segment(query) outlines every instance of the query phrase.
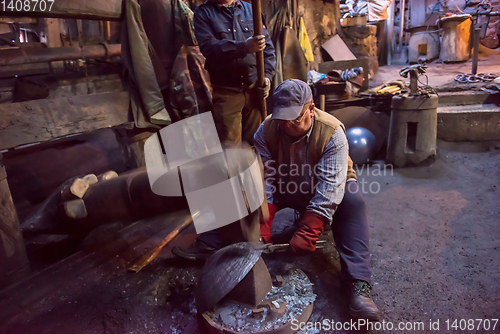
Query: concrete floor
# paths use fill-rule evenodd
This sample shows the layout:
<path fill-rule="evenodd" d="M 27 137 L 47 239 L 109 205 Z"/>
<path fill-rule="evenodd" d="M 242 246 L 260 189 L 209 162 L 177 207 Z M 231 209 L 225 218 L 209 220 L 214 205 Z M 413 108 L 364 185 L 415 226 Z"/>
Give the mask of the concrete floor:
<path fill-rule="evenodd" d="M 383 312 L 382 319 L 397 326 L 400 321 L 423 322 L 427 333 L 448 332 L 445 321 L 457 319 L 496 319 L 500 308 L 500 172 L 500 142 L 466 143 L 439 142 L 437 158 L 433 165 L 393 170 L 376 165 L 358 171 L 358 180 L 365 195 L 370 225 L 374 300 Z M 52 304 L 42 300 L 36 305 L 28 306 L 20 321 L 7 321 L 0 325 L 1 333 L 203 333 L 196 329 L 193 293 L 200 268 L 172 258 L 167 248 L 153 263 L 138 274 L 129 273 L 124 265 L 100 270 L 99 279 L 81 278 L 81 286 L 71 294 L 64 294 Z M 297 266 L 308 274 L 318 295 L 311 321 L 349 321 L 340 293 L 338 278 L 340 267 L 333 244 L 311 256 L 299 257 L 268 256 L 264 259 L 273 272 L 278 272 L 288 266 Z M 290 212 L 280 212 L 276 229 L 290 223 Z M 407 333 L 411 330 L 377 330 L 373 333 Z M 440 330 L 431 330 L 428 320 L 440 321 Z M 302 333 L 343 333 L 346 331 L 320 331 L 310 330 Z M 3 309 L 12 306 L 0 302 L 0 318 Z M 32 311 L 40 305 L 44 305 L 44 311 Z M 500 332 L 500 323 L 493 332 Z"/>
<path fill-rule="evenodd" d="M 428 76 L 428 85 L 436 89 L 439 88 L 452 90 L 455 89 L 461 89 L 465 90 L 478 86 L 484 86 L 484 84 L 462 84 L 455 81 L 454 79 L 457 74 L 467 74 L 472 73 L 472 59 L 466 62 L 456 63 L 443 63 L 437 60 L 429 63 L 426 75 Z M 494 50 L 483 48 L 484 53 L 480 53 L 478 64 L 478 73 L 494 73 L 500 77 L 500 49 Z M 369 87 L 375 87 L 389 81 L 403 78 L 399 75 L 399 71 L 404 67 L 408 66 L 408 64 L 400 65 L 382 66 L 369 82 Z M 427 84 L 425 77 L 423 77 L 419 80 L 424 84 Z M 408 78 L 403 80 L 409 81 Z"/>

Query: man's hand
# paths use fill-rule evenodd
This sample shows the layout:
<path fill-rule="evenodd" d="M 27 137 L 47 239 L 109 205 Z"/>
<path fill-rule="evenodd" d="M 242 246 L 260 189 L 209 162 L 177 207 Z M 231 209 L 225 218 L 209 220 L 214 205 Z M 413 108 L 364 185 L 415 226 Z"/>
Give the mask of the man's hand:
<path fill-rule="evenodd" d="M 248 38 L 245 42 L 245 50 L 247 54 L 251 53 L 255 53 L 264 50 L 266 45 L 265 36 L 263 35 L 259 35 Z"/>
<path fill-rule="evenodd" d="M 255 88 L 257 97 L 260 100 L 266 99 L 269 95 L 270 89 L 270 82 L 269 78 L 266 77 L 265 79 L 265 83 L 264 87 L 257 87 Z"/>
<path fill-rule="evenodd" d="M 300 223 L 298 228 L 290 241 L 290 248 L 291 252 L 297 255 L 301 255 L 311 253 L 316 250 L 316 243 L 320 235 L 324 230 L 325 219 L 321 216 L 311 212 L 306 211 Z"/>

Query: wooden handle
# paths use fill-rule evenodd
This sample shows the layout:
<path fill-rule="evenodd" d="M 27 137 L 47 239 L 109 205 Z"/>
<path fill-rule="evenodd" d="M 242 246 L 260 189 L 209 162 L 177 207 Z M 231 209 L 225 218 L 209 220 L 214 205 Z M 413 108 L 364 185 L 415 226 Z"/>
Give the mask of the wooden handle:
<path fill-rule="evenodd" d="M 262 13 L 260 0 L 252 0 L 253 21 L 255 36 L 259 35 L 263 35 Z M 264 60 L 264 55 L 263 51 L 256 52 L 257 79 L 256 87 L 264 87 L 265 83 Z M 261 112 L 263 121 L 267 116 L 267 111 L 265 99 L 260 101 Z"/>

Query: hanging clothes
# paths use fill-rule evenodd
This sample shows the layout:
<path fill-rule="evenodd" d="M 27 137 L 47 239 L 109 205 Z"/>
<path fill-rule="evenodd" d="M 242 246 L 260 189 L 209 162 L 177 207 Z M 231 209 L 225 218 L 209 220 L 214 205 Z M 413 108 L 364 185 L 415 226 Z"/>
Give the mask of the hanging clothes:
<path fill-rule="evenodd" d="M 123 82 L 131 97 L 130 105 L 132 120 L 137 128 L 151 128 L 156 129 L 201 112 L 211 110 L 211 91 L 207 73 L 203 67 L 204 60 L 199 51 L 196 40 L 192 21 L 193 13 L 182 0 L 125 0 L 124 16 L 121 23 L 122 58 L 124 65 Z M 185 97 L 188 91 L 190 103 L 186 103 L 175 96 L 174 91 L 179 92 Z M 201 85 L 206 87 L 203 89 L 196 89 Z"/>
<path fill-rule="evenodd" d="M 268 31 L 275 46 L 277 62 L 276 67 L 276 74 L 272 84 L 275 89 L 282 81 L 292 78 L 307 81 L 307 76 L 308 62 L 305 56 L 297 36 L 297 31 L 290 28 L 290 23 L 296 20 L 290 16 L 289 6 L 284 6 L 279 8 L 269 23 Z"/>
<path fill-rule="evenodd" d="M 307 61 L 309 62 L 313 62 L 314 60 L 314 56 L 310 41 L 307 33 L 303 17 L 300 18 L 299 35 L 299 42 L 304 53 Z"/>

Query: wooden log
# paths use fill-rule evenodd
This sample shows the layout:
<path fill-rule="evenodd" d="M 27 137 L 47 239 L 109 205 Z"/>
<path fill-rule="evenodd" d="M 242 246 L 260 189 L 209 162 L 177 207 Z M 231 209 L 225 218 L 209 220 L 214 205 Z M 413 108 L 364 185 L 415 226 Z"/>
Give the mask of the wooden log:
<path fill-rule="evenodd" d="M 77 178 L 73 183 L 70 188 L 70 192 L 77 197 L 81 199 L 85 194 L 89 187 L 89 183 L 84 180 L 85 179 Z"/>
<path fill-rule="evenodd" d="M 69 218 L 74 219 L 82 219 L 86 217 L 88 215 L 84 201 L 81 199 L 76 199 L 78 200 L 74 200 L 63 203 L 63 205 L 65 213 Z"/>
<path fill-rule="evenodd" d="M 4 287 L 12 283 L 29 270 L 29 263 L 27 257 L 24 243 L 16 210 L 12 198 L 7 180 L 7 174 L 2 160 L 2 156 L 0 153 L 0 269 L 0 290 Z"/>
<path fill-rule="evenodd" d="M 7 8 L 0 7 L 0 16 L 5 17 L 41 17 L 54 18 L 77 19 L 108 20 L 119 20 L 122 13 L 122 0 L 87 0 L 83 1 L 67 0 L 45 0 L 37 2 L 37 6 L 35 8 L 35 2 L 31 2 L 30 10 L 26 11 L 23 5 L 22 11 L 10 10 Z M 44 2 L 46 6 L 44 7 L 42 2 Z"/>
<path fill-rule="evenodd" d="M 89 186 L 98 182 L 98 177 L 94 174 L 89 174 L 84 177 L 83 178 L 83 179 Z"/>
<path fill-rule="evenodd" d="M 114 171 L 108 171 L 104 173 L 97 176 L 99 182 L 108 180 L 119 177 L 118 176 L 118 174 Z"/>
<path fill-rule="evenodd" d="M 21 145 L 45 141 L 72 134 L 88 132 L 103 128 L 111 127 L 126 123 L 128 119 L 129 95 L 127 91 L 102 94 L 78 96 L 66 98 L 48 99 L 8 104 L 0 104 L 0 150 L 16 147 Z"/>

